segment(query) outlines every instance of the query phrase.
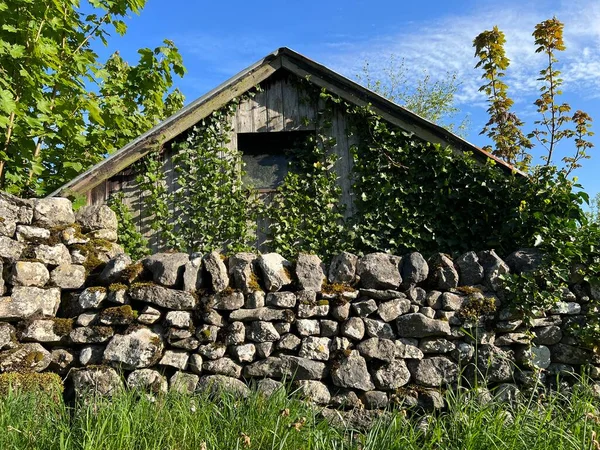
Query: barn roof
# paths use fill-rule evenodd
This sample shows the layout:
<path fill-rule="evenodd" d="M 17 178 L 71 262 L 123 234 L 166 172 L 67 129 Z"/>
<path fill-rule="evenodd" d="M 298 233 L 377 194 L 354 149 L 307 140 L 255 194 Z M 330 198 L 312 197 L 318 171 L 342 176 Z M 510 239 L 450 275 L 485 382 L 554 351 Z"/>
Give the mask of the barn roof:
<path fill-rule="evenodd" d="M 370 90 L 324 66 L 286 47 L 282 47 L 263 58 L 196 100 L 126 145 L 102 161 L 53 192 L 49 196 L 67 195 L 71 193 L 84 193 L 123 170 L 161 144 L 172 139 L 233 99 L 247 91 L 266 79 L 280 69 L 284 69 L 310 81 L 349 102 L 361 106 L 370 104 L 373 110 L 384 119 L 427 141 L 451 147 L 456 150 L 472 152 L 479 160 L 493 159 L 506 172 L 517 171 L 514 167 L 444 128 L 423 118 L 403 107 L 394 103 Z"/>

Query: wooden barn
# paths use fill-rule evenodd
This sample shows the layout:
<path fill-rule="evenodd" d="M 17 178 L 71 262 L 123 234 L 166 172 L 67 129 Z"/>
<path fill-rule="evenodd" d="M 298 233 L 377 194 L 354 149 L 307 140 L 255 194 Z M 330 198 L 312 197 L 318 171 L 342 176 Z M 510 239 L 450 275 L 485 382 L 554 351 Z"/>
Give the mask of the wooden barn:
<path fill-rule="evenodd" d="M 304 102 L 297 81 L 304 80 L 318 88 L 323 88 L 351 104 L 362 105 L 370 104 L 374 112 L 387 121 L 417 136 L 422 140 L 447 146 L 458 152 L 469 152 L 482 162 L 492 158 L 509 173 L 512 167 L 447 130 L 378 95 L 347 78 L 287 48 L 280 48 L 244 70 L 184 108 L 54 192 L 51 196 L 79 194 L 87 196 L 88 204 L 103 204 L 114 192 L 123 192 L 140 230 L 149 240 L 153 250 L 161 250 L 145 219 L 152 214 L 141 200 L 142 194 L 131 166 L 158 146 L 162 146 L 162 165 L 167 181 L 167 189 L 172 188 L 173 159 L 169 143 L 215 111 L 258 86 L 262 87 L 255 95 L 244 99 L 233 116 L 228 145 L 242 152 L 248 176 L 259 190 L 266 193 L 276 188 L 287 171 L 286 149 L 295 140 L 315 131 L 314 118 L 319 105 Z M 353 162 L 350 151 L 354 137 L 347 132 L 348 123 L 344 111 L 340 108 L 334 111 L 329 133 L 336 139 L 332 150 L 339 157 L 335 166 L 346 216 L 353 214 L 353 197 L 351 175 Z"/>

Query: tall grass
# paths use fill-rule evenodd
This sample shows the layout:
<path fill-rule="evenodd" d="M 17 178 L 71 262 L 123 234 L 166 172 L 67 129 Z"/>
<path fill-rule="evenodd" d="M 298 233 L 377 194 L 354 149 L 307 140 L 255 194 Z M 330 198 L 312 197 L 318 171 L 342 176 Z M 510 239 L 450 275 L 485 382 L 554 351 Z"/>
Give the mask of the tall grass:
<path fill-rule="evenodd" d="M 445 411 L 425 416 L 408 411 L 390 410 L 366 430 L 358 430 L 349 425 L 331 425 L 321 417 L 319 408 L 286 396 L 283 391 L 269 398 L 255 394 L 244 400 L 225 394 L 220 397 L 171 395 L 154 399 L 128 392 L 111 399 L 88 399 L 71 407 L 42 394 L 11 393 L 0 399 L 0 449 L 90 449 L 98 450 L 153 449 L 159 450 L 305 449 L 333 450 L 350 449 L 376 450 L 393 449 L 556 449 L 599 450 L 600 445 L 592 439 L 600 430 L 599 403 L 586 383 L 568 395 L 556 393 L 542 399 L 532 396 L 510 404 L 493 399 L 485 401 L 468 391 L 449 391 L 445 394 L 448 405 Z"/>

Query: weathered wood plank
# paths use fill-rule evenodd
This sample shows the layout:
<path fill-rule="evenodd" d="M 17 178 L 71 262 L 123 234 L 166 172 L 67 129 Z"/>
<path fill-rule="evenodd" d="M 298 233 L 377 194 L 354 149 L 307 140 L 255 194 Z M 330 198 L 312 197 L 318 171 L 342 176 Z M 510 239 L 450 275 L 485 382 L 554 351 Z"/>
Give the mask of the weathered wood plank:
<path fill-rule="evenodd" d="M 299 101 L 297 88 L 290 78 L 289 76 L 281 80 L 282 94 L 283 124 L 283 130 L 290 131 L 301 129 L 302 125 L 299 112 Z"/>
<path fill-rule="evenodd" d="M 106 199 L 106 188 L 107 184 L 106 179 L 90 191 L 89 202 L 90 205 L 101 205 L 105 203 Z"/>
<path fill-rule="evenodd" d="M 268 124 L 267 107 L 267 92 L 266 94 L 267 89 L 262 89 L 261 91 L 257 92 L 254 98 L 253 97 L 252 108 L 253 124 L 251 132 L 264 132 L 268 131 L 267 124 Z"/>
<path fill-rule="evenodd" d="M 282 131 L 284 127 L 283 104 L 283 91 L 282 93 L 283 83 L 281 79 L 278 79 L 271 82 L 266 90 L 267 120 L 267 131 L 272 132 L 277 132 Z"/>
<path fill-rule="evenodd" d="M 237 132 L 246 133 L 253 131 L 253 108 L 255 102 L 253 98 L 249 98 L 240 102 L 239 106 L 236 112 L 236 126 Z"/>
<path fill-rule="evenodd" d="M 338 178 L 338 182 L 342 192 L 341 193 L 340 203 L 344 209 L 344 217 L 347 218 L 351 217 L 353 210 L 352 185 L 351 179 L 352 167 L 353 166 L 351 157 L 347 132 L 347 121 L 344 112 L 339 108 L 335 108 L 332 121 L 331 135 L 335 140 L 335 144 L 332 150 L 338 158 L 335 167 Z"/>

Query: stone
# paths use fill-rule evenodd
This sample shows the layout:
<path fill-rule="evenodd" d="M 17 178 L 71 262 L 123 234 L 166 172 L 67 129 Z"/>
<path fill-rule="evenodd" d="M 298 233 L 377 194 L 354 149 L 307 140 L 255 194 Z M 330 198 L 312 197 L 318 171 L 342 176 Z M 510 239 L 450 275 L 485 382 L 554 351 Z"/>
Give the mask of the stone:
<path fill-rule="evenodd" d="M 339 330 L 339 324 L 337 321 L 329 320 L 319 320 L 320 328 L 320 336 L 325 337 L 332 337 L 337 335 Z"/>
<path fill-rule="evenodd" d="M 201 318 L 206 324 L 213 325 L 221 327 L 224 323 L 223 317 L 218 313 L 214 310 L 210 310 L 201 314 Z"/>
<path fill-rule="evenodd" d="M 156 285 L 145 285 L 135 286 L 130 287 L 129 293 L 130 297 L 134 300 L 150 303 L 164 308 L 178 310 L 192 310 L 196 308 L 197 304 L 197 299 L 190 293 L 167 288 Z"/>
<path fill-rule="evenodd" d="M 67 227 L 60 232 L 60 236 L 64 244 L 68 246 L 79 244 L 85 244 L 90 241 L 89 237 L 83 236 L 77 228 L 73 227 Z"/>
<path fill-rule="evenodd" d="M 517 344 L 523 345 L 527 345 L 531 343 L 531 338 L 529 334 L 525 333 L 509 333 L 497 336 L 494 343 L 498 346 L 509 346 Z"/>
<path fill-rule="evenodd" d="M 556 303 L 551 310 L 551 314 L 572 315 L 581 314 L 581 304 L 574 302 L 568 302 L 562 301 Z"/>
<path fill-rule="evenodd" d="M 376 302 L 372 299 L 367 300 L 359 301 L 352 304 L 352 308 L 359 317 L 365 317 L 378 310 Z"/>
<path fill-rule="evenodd" d="M 31 242 L 37 242 L 44 241 L 50 238 L 51 234 L 50 231 L 44 228 L 25 225 L 18 225 L 16 228 L 16 237 L 17 241 L 22 243 Z M 13 235 L 8 235 L 6 236 L 10 237 Z"/>
<path fill-rule="evenodd" d="M 41 342 L 49 344 L 55 344 L 61 342 L 71 332 L 73 320 L 71 319 L 52 319 L 48 320 L 42 319 L 37 319 L 22 323 L 22 330 L 20 334 L 20 340 L 24 342 Z"/>
<path fill-rule="evenodd" d="M 423 288 L 419 287 L 411 287 L 406 291 L 406 295 L 408 299 L 412 304 L 420 306 L 424 306 L 426 301 L 427 293 Z"/>
<path fill-rule="evenodd" d="M 537 328 L 535 328 L 532 330 L 535 335 L 533 342 L 538 345 L 553 345 L 558 343 L 562 340 L 563 336 L 562 330 L 559 326 L 553 325 Z"/>
<path fill-rule="evenodd" d="M 201 257 L 193 257 L 185 263 L 183 271 L 183 291 L 194 293 L 203 288 L 204 282 L 202 271 L 203 266 Z"/>
<path fill-rule="evenodd" d="M 50 278 L 49 272 L 45 265 L 39 262 L 18 261 L 13 265 L 11 275 L 9 279 L 10 283 L 14 286 L 29 286 L 42 287 L 46 285 Z"/>
<path fill-rule="evenodd" d="M 440 356 L 428 357 L 419 360 L 412 360 L 408 362 L 408 368 L 415 382 L 420 385 L 428 387 L 440 387 L 444 385 L 452 383 L 457 380 L 458 374 L 458 365 L 446 357 Z"/>
<path fill-rule="evenodd" d="M 519 274 L 526 272 L 531 272 L 539 267 L 543 260 L 543 254 L 538 249 L 532 248 L 523 248 L 512 253 L 505 258 L 506 263 L 512 272 Z"/>
<path fill-rule="evenodd" d="M 327 386 L 319 381 L 313 380 L 301 380 L 296 382 L 297 394 L 301 397 L 317 404 L 323 405 L 327 405 L 330 401 L 331 395 Z"/>
<path fill-rule="evenodd" d="M 186 351 L 178 350 L 166 350 L 163 355 L 158 364 L 164 366 L 172 367 L 179 370 L 185 371 L 188 365 L 189 355 Z"/>
<path fill-rule="evenodd" d="M 402 283 L 405 288 L 419 284 L 427 279 L 429 272 L 429 268 L 426 261 L 422 255 L 416 251 L 407 255 L 402 258 L 402 269 L 401 271 Z"/>
<path fill-rule="evenodd" d="M 511 352 L 489 344 L 483 344 L 478 346 L 476 355 L 477 367 L 482 377 L 489 383 L 496 383 L 510 381 L 513 379 L 515 363 L 514 358 Z"/>
<path fill-rule="evenodd" d="M 122 281 L 126 278 L 125 274 L 125 270 L 131 266 L 132 262 L 131 258 L 125 253 L 122 253 L 109 260 L 103 269 L 98 278 L 101 283 L 108 284 L 113 283 L 118 281 Z"/>
<path fill-rule="evenodd" d="M 129 304 L 129 296 L 127 292 L 127 287 L 116 287 L 111 285 L 107 298 L 108 301 L 115 304 L 124 305 Z"/>
<path fill-rule="evenodd" d="M 114 364 L 127 370 L 150 367 L 158 362 L 162 356 L 164 345 L 160 335 L 147 328 L 141 328 L 125 334 L 113 336 L 107 345 L 104 355 L 104 359 L 110 364 Z"/>
<path fill-rule="evenodd" d="M 83 366 L 98 365 L 102 365 L 103 355 L 105 347 L 101 345 L 90 345 L 82 348 L 79 354 L 79 363 Z"/>
<path fill-rule="evenodd" d="M 115 243 L 118 241 L 118 235 L 116 230 L 104 229 L 96 230 L 88 233 L 84 236 L 96 240 L 100 240 L 109 241 Z"/>
<path fill-rule="evenodd" d="M 285 368 L 286 362 L 280 357 L 268 357 L 245 366 L 243 369 L 243 376 L 246 378 L 261 378 L 265 377 L 282 378 L 287 371 Z"/>
<path fill-rule="evenodd" d="M 294 351 L 300 347 L 302 340 L 298 337 L 293 334 L 289 333 L 283 336 L 277 344 L 277 349 L 285 351 Z"/>
<path fill-rule="evenodd" d="M 118 225 L 117 217 L 114 211 L 109 207 L 105 205 L 92 205 L 90 206 L 84 206 L 78 209 L 75 215 L 77 223 L 82 226 L 82 231 L 86 232 L 90 232 L 98 230 L 110 230 L 117 231 Z"/>
<path fill-rule="evenodd" d="M 2 216 L 0 216 L 1 220 L 0 221 L 0 235 L 5 236 L 10 238 L 14 237 L 17 227 L 17 223 L 13 218 Z"/>
<path fill-rule="evenodd" d="M 418 312 L 426 317 L 430 319 L 432 319 L 436 318 L 436 310 L 432 308 L 428 307 L 420 307 Z"/>
<path fill-rule="evenodd" d="M 200 378 L 198 382 L 198 390 L 202 391 L 206 391 L 214 395 L 220 394 L 223 392 L 229 393 L 238 397 L 247 398 L 250 394 L 250 389 L 241 381 L 235 378 L 221 375 L 208 375 Z"/>
<path fill-rule="evenodd" d="M 203 343 L 207 343 L 216 342 L 218 334 L 219 328 L 218 326 L 205 324 L 198 327 L 196 333 L 196 337 Z"/>
<path fill-rule="evenodd" d="M 141 260 L 143 267 L 150 272 L 155 283 L 168 287 L 174 287 L 183 286 L 183 278 L 186 265 L 189 261 L 189 256 L 185 253 L 158 253 Z"/>
<path fill-rule="evenodd" d="M 399 359 L 391 360 L 388 363 L 378 367 L 373 373 L 373 381 L 378 389 L 393 391 L 407 384 L 410 380 L 411 374 L 406 365 L 405 361 Z"/>
<path fill-rule="evenodd" d="M 265 378 L 260 380 L 256 383 L 256 391 L 260 394 L 264 396 L 269 397 L 276 393 L 279 389 L 284 389 L 284 385 L 280 382 L 269 378 Z"/>
<path fill-rule="evenodd" d="M 203 264 L 205 269 L 209 276 L 208 284 L 211 286 L 213 292 L 218 293 L 226 289 L 229 285 L 229 278 L 227 268 L 220 253 L 213 251 L 203 257 Z"/>
<path fill-rule="evenodd" d="M 169 343 L 172 347 L 188 351 L 192 351 L 198 348 L 200 344 L 199 340 L 193 337 L 189 337 L 179 340 L 169 339 Z"/>
<path fill-rule="evenodd" d="M 283 364 L 282 370 L 283 376 L 287 379 L 294 379 L 298 380 L 303 379 L 309 379 L 320 380 L 327 376 L 328 372 L 328 364 L 324 362 L 309 359 L 290 355 L 281 355 L 281 360 Z"/>
<path fill-rule="evenodd" d="M 448 323 L 440 320 L 430 319 L 419 313 L 414 314 L 407 314 L 399 317 L 396 321 L 399 337 L 408 337 L 421 338 L 433 336 L 451 336 L 451 330 Z"/>
<path fill-rule="evenodd" d="M 169 391 L 182 394 L 193 394 L 196 390 L 200 378 L 198 375 L 179 371 L 177 371 L 169 380 Z"/>
<path fill-rule="evenodd" d="M 297 331 L 300 336 L 311 336 L 311 335 L 315 336 L 320 334 L 320 323 L 318 320 L 308 319 L 298 319 L 295 324 Z"/>
<path fill-rule="evenodd" d="M 454 343 L 446 339 L 442 338 L 425 338 L 421 340 L 419 347 L 421 351 L 425 354 L 438 353 L 448 353 L 453 351 L 456 347 Z"/>
<path fill-rule="evenodd" d="M 4 260 L 6 262 L 12 263 L 19 259 L 26 248 L 25 245 L 10 238 L 5 236 L 0 236 L 0 260 Z"/>
<path fill-rule="evenodd" d="M 261 308 L 265 306 L 265 293 L 262 291 L 254 291 L 245 295 L 245 302 L 244 307 L 248 309 L 254 309 Z"/>
<path fill-rule="evenodd" d="M 456 260 L 456 265 L 458 266 L 460 274 L 459 283 L 462 286 L 473 286 L 481 283 L 484 278 L 484 269 L 479 263 L 479 259 L 476 252 L 470 251 L 459 256 Z"/>
<path fill-rule="evenodd" d="M 439 291 L 432 291 L 426 294 L 426 296 L 425 305 L 433 309 L 438 310 L 442 308 L 442 303 L 443 293 Z"/>
<path fill-rule="evenodd" d="M 277 332 L 281 335 L 288 333 L 291 331 L 291 325 L 290 323 L 282 322 L 275 322 L 273 324 Z"/>
<path fill-rule="evenodd" d="M 333 284 L 351 284 L 355 281 L 356 275 L 356 271 L 358 260 L 358 256 L 347 252 L 343 252 L 332 259 L 329 270 L 329 282 Z"/>
<path fill-rule="evenodd" d="M 270 292 L 274 292 L 279 290 L 284 286 L 291 284 L 293 282 L 290 271 L 292 268 L 292 264 L 280 255 L 276 253 L 269 253 L 258 256 L 258 265 L 262 274 L 262 278 L 265 284 L 265 288 Z"/>
<path fill-rule="evenodd" d="M 193 322 L 191 313 L 187 311 L 170 311 L 166 313 L 165 321 L 165 325 L 169 327 L 173 327 L 177 328 L 188 329 L 193 326 Z"/>
<path fill-rule="evenodd" d="M 373 289 L 393 289 L 399 287 L 402 281 L 399 269 L 398 258 L 384 253 L 370 253 L 359 259 L 357 266 L 357 274 L 360 278 L 361 287 Z"/>
<path fill-rule="evenodd" d="M 137 321 L 140 323 L 147 325 L 151 325 L 159 321 L 161 316 L 161 312 L 157 309 L 147 305 L 143 308 L 138 316 Z"/>
<path fill-rule="evenodd" d="M 59 348 L 51 350 L 51 362 L 49 366 L 48 365 L 48 370 L 56 373 L 64 377 L 64 376 L 68 374 L 75 364 L 76 354 L 72 351 L 68 349 Z"/>
<path fill-rule="evenodd" d="M 72 378 L 75 394 L 78 398 L 82 398 L 97 395 L 110 397 L 122 391 L 123 387 L 123 383 L 120 375 L 113 369 L 109 367 L 100 366 L 81 369 L 78 369 L 73 372 Z"/>
<path fill-rule="evenodd" d="M 338 366 L 331 370 L 331 378 L 334 385 L 339 387 L 357 389 L 363 391 L 369 391 L 375 388 L 368 371 L 365 359 L 355 350 L 351 350 L 348 357 L 341 360 Z"/>
<path fill-rule="evenodd" d="M 225 346 L 219 343 L 211 343 L 204 345 L 200 345 L 198 348 L 198 352 L 203 358 L 211 360 L 215 360 L 221 358 L 225 355 L 226 350 Z"/>
<path fill-rule="evenodd" d="M 365 327 L 364 323 L 362 319 L 357 317 L 351 317 L 341 325 L 341 334 L 351 339 L 359 341 L 362 340 L 365 334 Z"/>
<path fill-rule="evenodd" d="M 276 330 L 272 323 L 268 322 L 259 321 L 255 321 L 250 323 L 246 330 L 247 330 L 247 338 L 252 341 L 258 343 L 265 342 L 269 342 L 276 341 L 280 339 L 280 335 Z"/>
<path fill-rule="evenodd" d="M 284 308 L 293 308 L 296 306 L 297 296 L 292 292 L 271 292 L 266 295 L 266 304 L 270 306 L 274 306 Z"/>
<path fill-rule="evenodd" d="M 213 300 L 212 307 L 217 310 L 229 311 L 233 311 L 242 308 L 244 305 L 244 297 L 243 293 L 239 292 L 231 292 L 223 291 L 214 295 Z"/>
<path fill-rule="evenodd" d="M 204 362 L 202 367 L 204 372 L 232 377 L 237 378 L 241 377 L 242 366 L 236 363 L 229 358 L 224 357 L 214 360 L 209 360 Z"/>
<path fill-rule="evenodd" d="M 448 290 L 458 287 L 459 275 L 451 258 L 442 253 L 437 253 L 428 260 L 428 264 L 430 268 L 430 271 L 428 279 L 429 285 L 434 289 L 442 291 Z"/>
<path fill-rule="evenodd" d="M 442 394 L 439 391 L 430 389 L 425 389 L 419 392 L 418 401 L 417 405 L 425 411 L 433 411 L 443 409 L 445 405 L 444 398 Z"/>
<path fill-rule="evenodd" d="M 484 269 L 484 284 L 495 291 L 499 291 L 502 286 L 501 276 L 509 273 L 510 271 L 509 266 L 496 254 L 494 250 L 487 251 L 482 251 L 478 253 L 479 262 Z"/>
<path fill-rule="evenodd" d="M 547 369 L 551 363 L 551 353 L 548 347 L 544 346 L 540 346 L 532 345 L 534 346 L 518 348 L 515 354 L 516 361 L 530 368 L 536 369 Z"/>
<path fill-rule="evenodd" d="M 302 253 L 300 253 L 297 258 L 295 269 L 297 282 L 300 289 L 305 290 L 320 291 L 322 286 L 327 280 L 325 275 L 322 261 L 317 255 Z"/>
<path fill-rule="evenodd" d="M 342 352 L 351 348 L 353 345 L 349 339 L 345 337 L 334 337 L 332 340 L 330 351 L 333 353 L 337 353 Z"/>
<path fill-rule="evenodd" d="M 153 393 L 154 394 L 166 394 L 168 390 L 168 383 L 166 378 L 157 371 L 152 369 L 139 369 L 130 373 L 127 378 L 127 387 L 132 390 L 136 390 Z"/>
<path fill-rule="evenodd" d="M 408 313 L 410 306 L 410 301 L 407 299 L 397 298 L 378 305 L 377 311 L 380 318 L 385 322 L 390 322 L 396 319 L 401 315 Z"/>
<path fill-rule="evenodd" d="M 468 297 L 455 294 L 448 292 L 443 292 L 441 301 L 442 303 L 442 308 L 447 311 L 459 311 L 462 307 L 470 301 Z"/>
<path fill-rule="evenodd" d="M 336 320 L 342 322 L 348 319 L 350 315 L 350 310 L 351 304 L 348 302 L 344 303 L 333 306 L 330 310 L 331 316 Z"/>
<path fill-rule="evenodd" d="M 369 391 L 362 394 L 361 400 L 365 408 L 369 410 L 373 410 L 384 409 L 388 406 L 389 402 L 388 397 L 386 393 L 381 391 Z"/>
<path fill-rule="evenodd" d="M 249 363 L 253 361 L 255 357 L 256 352 L 256 348 L 254 344 L 248 343 L 250 344 L 237 345 L 230 347 L 229 351 L 233 357 L 237 359 L 240 362 L 245 363 Z"/>
<path fill-rule="evenodd" d="M 48 198 L 37 199 L 34 201 L 33 214 L 33 225 L 48 228 L 70 225 L 76 222 L 71 201 L 66 198 L 56 197 L 50 197 Z"/>
<path fill-rule="evenodd" d="M 402 298 L 406 298 L 405 294 L 399 291 L 392 289 L 381 290 L 377 289 L 360 289 L 360 294 L 365 297 L 376 300 L 383 301 Z"/>
<path fill-rule="evenodd" d="M 451 355 L 454 360 L 463 365 L 471 361 L 475 353 L 475 347 L 469 343 L 461 342 L 457 342 L 455 345 L 455 349 L 451 351 Z"/>
<path fill-rule="evenodd" d="M 0 350 L 10 349 L 16 347 L 17 343 L 15 332 L 15 328 L 11 325 L 7 323 L 0 322 Z"/>
<path fill-rule="evenodd" d="M 551 346 L 552 362 L 573 365 L 588 364 L 591 360 L 591 353 L 585 349 L 561 343 Z"/>
<path fill-rule="evenodd" d="M 51 361 L 51 354 L 38 343 L 27 343 L 19 345 L 14 348 L 0 352 L 0 372 L 41 372 L 47 368 Z"/>
<path fill-rule="evenodd" d="M 332 397 L 330 401 L 330 405 L 334 408 L 338 409 L 361 409 L 365 407 L 362 402 L 354 391 L 345 389 L 339 389 Z"/>
<path fill-rule="evenodd" d="M 51 284 L 65 290 L 81 289 L 85 284 L 86 280 L 86 269 L 81 265 L 76 265 L 68 263 L 70 264 L 62 264 L 53 269 L 50 275 Z"/>
<path fill-rule="evenodd" d="M 294 318 L 293 312 L 289 310 L 285 310 L 266 307 L 251 309 L 240 309 L 232 311 L 229 317 L 230 320 L 246 322 L 257 321 L 264 321 L 268 322 L 273 321 L 280 321 L 293 322 Z"/>
<path fill-rule="evenodd" d="M 0 217 L 9 218 L 23 224 L 31 224 L 33 217 L 33 204 L 35 200 L 22 199 L 5 192 L 0 192 Z"/>
<path fill-rule="evenodd" d="M 75 328 L 69 333 L 69 337 L 72 342 L 76 344 L 94 344 L 106 342 L 113 337 L 114 331 L 111 327 L 101 326 L 90 326 L 88 327 L 81 327 Z"/>
<path fill-rule="evenodd" d="M 255 343 L 256 353 L 257 357 L 263 359 L 267 358 L 273 353 L 274 347 L 274 342 L 264 342 L 260 343 Z"/>
<path fill-rule="evenodd" d="M 366 334 L 370 337 L 376 337 L 386 339 L 396 339 L 396 334 L 394 330 L 390 324 L 377 320 L 366 318 L 363 319 L 365 326 Z"/>
<path fill-rule="evenodd" d="M 329 338 L 309 336 L 303 339 L 299 353 L 299 357 L 314 360 L 325 361 L 329 361 L 329 347 L 331 342 Z"/>
<path fill-rule="evenodd" d="M 394 341 L 396 348 L 396 357 L 404 359 L 422 359 L 424 356 L 423 352 L 418 348 L 419 342 L 417 339 L 405 338 L 401 338 Z"/>
<path fill-rule="evenodd" d="M 188 367 L 193 373 L 198 374 L 198 375 L 202 373 L 202 368 L 203 360 L 201 355 L 196 353 L 194 353 L 190 355 L 188 362 Z"/>
<path fill-rule="evenodd" d="M 36 287 L 32 287 L 14 286 L 11 297 L 0 297 L 0 320 L 10 321 L 26 319 L 34 315 L 39 315 L 47 317 L 54 317 L 60 304 L 60 289 L 56 288 L 43 289 Z"/>
<path fill-rule="evenodd" d="M 395 359 L 396 351 L 396 347 L 393 341 L 388 339 L 370 338 L 359 343 L 356 348 L 363 357 L 368 360 L 373 359 L 386 362 L 390 362 Z"/>
<path fill-rule="evenodd" d="M 71 256 L 67 247 L 64 244 L 60 243 L 52 246 L 41 244 L 33 248 L 33 259 L 38 260 L 47 265 L 53 266 L 66 265 L 71 264 Z"/>
<path fill-rule="evenodd" d="M 245 339 L 246 330 L 244 324 L 241 322 L 233 322 L 228 325 L 225 332 L 226 337 L 225 338 L 225 345 L 238 345 L 244 343 Z"/>
<path fill-rule="evenodd" d="M 328 315 L 330 307 L 326 300 L 322 300 L 318 303 L 299 303 L 297 310 L 297 317 L 302 319 L 306 318 L 317 317 L 325 317 Z"/>
<path fill-rule="evenodd" d="M 261 288 L 258 282 L 258 278 L 255 273 L 255 267 L 257 259 L 257 255 L 252 253 L 242 252 L 244 253 L 237 253 L 229 258 L 229 274 L 233 287 L 240 290 L 246 294 L 260 290 Z"/>

